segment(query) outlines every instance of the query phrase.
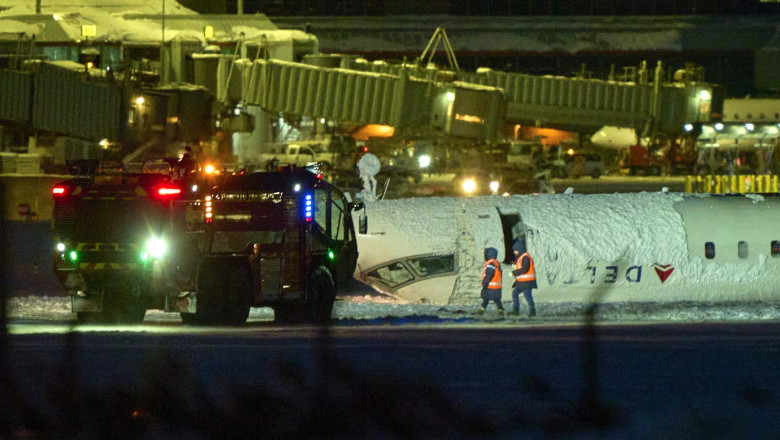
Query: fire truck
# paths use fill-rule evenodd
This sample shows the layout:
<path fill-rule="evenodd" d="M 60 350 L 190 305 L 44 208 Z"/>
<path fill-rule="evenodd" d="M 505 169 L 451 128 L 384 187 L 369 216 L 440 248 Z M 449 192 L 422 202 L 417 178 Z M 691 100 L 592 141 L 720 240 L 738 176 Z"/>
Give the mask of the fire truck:
<path fill-rule="evenodd" d="M 78 161 L 73 164 L 74 178 L 58 183 L 53 187 L 54 207 L 53 216 L 54 270 L 61 286 L 70 293 L 72 309 L 82 322 L 117 323 L 141 323 L 148 308 L 164 308 L 169 296 L 176 297 L 182 289 L 191 286 L 194 243 L 187 242 L 188 235 L 180 233 L 188 228 L 186 214 L 191 202 L 200 198 L 205 190 L 216 184 L 213 177 L 197 172 L 179 173 L 175 159 L 155 159 L 139 164 L 118 165 L 113 167 L 93 161 Z"/>
<path fill-rule="evenodd" d="M 318 175 L 304 169 L 285 168 L 274 172 L 229 174 L 218 181 L 191 174 L 179 179 L 170 178 L 165 172 L 78 177 L 55 186 L 54 236 L 56 245 L 55 271 L 61 284 L 70 292 L 73 310 L 83 322 L 133 323 L 142 321 L 146 310 L 153 308 L 180 313 L 184 324 L 211 325 L 238 325 L 246 321 L 252 306 L 271 306 L 279 322 L 325 322 L 329 320 L 337 288 L 346 285 L 352 277 L 357 259 L 357 246 L 351 211 L 361 207 Z"/>
<path fill-rule="evenodd" d="M 203 214 L 203 228 L 198 233 L 199 251 L 195 291 L 181 297 L 176 304 L 184 323 L 204 325 L 239 325 L 247 320 L 251 307 L 272 307 L 277 322 L 307 322 L 324 323 L 330 320 L 337 289 L 346 286 L 353 276 L 357 260 L 357 243 L 351 212 L 362 208 L 362 204 L 353 202 L 342 192 L 314 172 L 293 167 L 284 167 L 279 170 L 234 176 L 221 185 L 215 186 L 199 205 L 192 205 Z"/>

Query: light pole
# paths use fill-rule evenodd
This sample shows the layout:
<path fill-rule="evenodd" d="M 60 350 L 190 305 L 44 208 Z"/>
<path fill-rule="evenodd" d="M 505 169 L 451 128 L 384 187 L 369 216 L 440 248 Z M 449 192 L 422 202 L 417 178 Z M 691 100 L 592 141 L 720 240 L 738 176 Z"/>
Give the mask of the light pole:
<path fill-rule="evenodd" d="M 161 29 L 161 35 L 160 60 L 160 84 L 164 83 L 166 75 L 165 62 L 165 0 L 162 0 L 162 16 L 161 20 L 162 24 Z"/>

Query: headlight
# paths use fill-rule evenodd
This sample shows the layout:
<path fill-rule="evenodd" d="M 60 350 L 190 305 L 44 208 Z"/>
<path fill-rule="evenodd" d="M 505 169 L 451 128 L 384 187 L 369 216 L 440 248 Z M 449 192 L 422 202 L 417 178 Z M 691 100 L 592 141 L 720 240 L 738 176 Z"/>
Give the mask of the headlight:
<path fill-rule="evenodd" d="M 491 181 L 489 185 L 492 193 L 497 193 L 499 188 L 499 182 L 497 181 Z"/>
<path fill-rule="evenodd" d="M 163 257 L 167 251 L 167 244 L 164 239 L 156 237 L 151 237 L 147 242 L 144 250 L 141 255 L 141 259 L 145 261 L 150 258 L 159 259 Z"/>
<path fill-rule="evenodd" d="M 422 168 L 426 168 L 430 165 L 431 161 L 431 160 L 430 156 L 426 155 L 421 155 L 418 159 L 419 167 Z"/>
<path fill-rule="evenodd" d="M 476 183 L 475 179 L 465 179 L 462 183 L 462 187 L 465 193 L 467 194 L 471 194 L 475 191 L 477 186 Z"/>

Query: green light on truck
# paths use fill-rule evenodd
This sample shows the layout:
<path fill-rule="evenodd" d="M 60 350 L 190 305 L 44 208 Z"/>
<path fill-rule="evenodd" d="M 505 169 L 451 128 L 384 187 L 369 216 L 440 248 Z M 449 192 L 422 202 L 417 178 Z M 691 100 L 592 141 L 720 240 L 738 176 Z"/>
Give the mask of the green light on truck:
<path fill-rule="evenodd" d="M 327 254 L 329 260 L 333 261 L 335 258 L 335 254 L 332 250 L 328 249 Z"/>

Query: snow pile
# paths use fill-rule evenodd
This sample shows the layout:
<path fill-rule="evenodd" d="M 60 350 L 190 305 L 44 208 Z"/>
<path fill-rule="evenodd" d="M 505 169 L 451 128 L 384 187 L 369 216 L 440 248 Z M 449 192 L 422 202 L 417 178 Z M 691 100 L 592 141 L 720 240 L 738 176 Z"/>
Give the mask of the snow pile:
<path fill-rule="evenodd" d="M 40 7 L 42 14 L 61 14 L 71 12 L 103 12 L 109 14 L 162 14 L 164 6 L 166 15 L 191 14 L 197 14 L 196 12 L 181 5 L 175 0 L 154 1 L 142 0 L 113 0 L 109 1 L 103 0 L 41 0 Z M 0 10 L 5 15 L 31 15 L 36 13 L 36 0 L 0 0 Z"/>
<path fill-rule="evenodd" d="M 339 297 L 334 307 L 333 316 L 334 325 L 373 325 L 438 324 L 481 325 L 487 322 L 496 326 L 497 315 L 491 307 L 484 316 L 474 315 L 479 303 L 442 306 L 430 304 L 413 304 L 366 292 L 360 292 L 353 295 Z M 596 320 L 603 323 L 664 322 L 780 321 L 780 302 L 708 303 L 689 302 L 651 303 L 629 302 L 600 304 L 597 309 Z M 59 296 L 28 296 L 10 298 L 8 303 L 9 317 L 13 321 L 41 321 L 55 323 L 75 322 L 76 317 L 70 310 L 70 298 Z M 499 325 L 511 326 L 531 323 L 555 325 L 582 322 L 589 306 L 581 302 L 551 303 L 537 303 L 538 316 L 530 321 L 524 317 L 499 321 Z M 145 322 L 180 322 L 178 313 L 166 313 L 159 310 L 148 310 L 145 318 Z M 251 308 L 249 322 L 273 320 L 273 311 L 269 308 Z"/>
<path fill-rule="evenodd" d="M 2 32 L 12 34 L 25 33 L 29 36 L 35 35 L 38 41 L 78 41 L 82 39 L 82 25 L 96 25 L 96 34 L 90 41 L 153 41 L 181 39 L 204 41 L 203 28 L 207 25 L 214 26 L 214 39 L 233 40 L 243 34 L 247 41 L 310 41 L 311 37 L 299 30 L 281 30 L 265 17 L 243 18 L 239 16 L 226 16 L 222 17 L 204 16 L 182 6 L 175 1 L 153 2 L 139 0 L 116 2 L 89 0 L 42 2 L 41 13 L 35 14 L 35 1 L 0 0 L 0 20 Z M 167 18 L 163 37 L 162 31 L 163 16 Z M 165 6 L 164 15 L 162 8 L 163 2 Z"/>

